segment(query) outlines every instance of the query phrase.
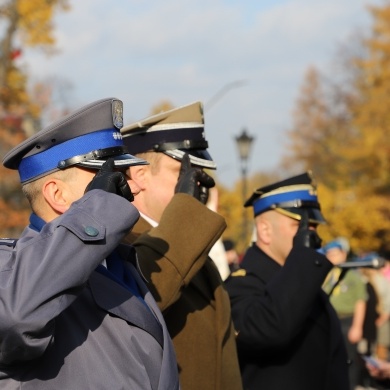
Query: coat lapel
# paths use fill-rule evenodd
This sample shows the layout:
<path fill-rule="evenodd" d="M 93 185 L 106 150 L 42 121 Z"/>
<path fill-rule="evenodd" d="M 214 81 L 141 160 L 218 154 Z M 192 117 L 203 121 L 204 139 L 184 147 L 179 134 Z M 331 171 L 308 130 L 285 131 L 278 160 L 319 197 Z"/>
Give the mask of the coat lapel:
<path fill-rule="evenodd" d="M 144 330 L 154 337 L 159 344 L 163 347 L 163 335 L 161 326 L 150 309 L 129 291 L 104 275 L 94 272 L 90 277 L 89 282 L 93 297 L 97 305 L 104 310 L 112 314 L 121 318 L 139 328 Z"/>
<path fill-rule="evenodd" d="M 215 309 L 215 290 L 219 284 L 216 283 L 215 272 L 219 272 L 216 268 L 213 263 L 211 265 L 212 260 L 208 258 L 205 263 L 205 264 L 193 278 L 190 283 L 190 286 L 197 290 L 200 295 L 203 296 Z M 215 270 L 211 268 L 214 266 Z"/>

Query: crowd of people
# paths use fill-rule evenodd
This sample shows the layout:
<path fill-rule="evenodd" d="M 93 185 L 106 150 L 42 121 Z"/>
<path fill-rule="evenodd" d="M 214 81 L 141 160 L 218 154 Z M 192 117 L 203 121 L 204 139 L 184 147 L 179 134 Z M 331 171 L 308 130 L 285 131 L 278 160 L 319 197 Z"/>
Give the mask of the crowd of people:
<path fill-rule="evenodd" d="M 233 240 L 222 237 L 227 224 L 219 213 L 214 179 L 205 170 L 218 168 L 209 153 L 201 101 L 190 104 L 123 125 L 123 103 L 114 97 L 92 102 L 41 130 L 8 152 L 3 158 L 4 167 L 18 171 L 22 189 L 31 206 L 30 222 L 19 238 L 0 239 L 0 389 L 44 389 L 273 390 L 354 390 L 358 386 L 385 389 L 390 376 L 390 365 L 387 361 L 390 344 L 390 281 L 385 270 L 341 268 L 350 251 L 348 240 L 340 238 L 323 246 L 316 227 L 325 222 L 311 172 L 307 172 L 256 189 L 243 206 L 252 208 L 255 228 L 254 240 L 240 259 Z"/>

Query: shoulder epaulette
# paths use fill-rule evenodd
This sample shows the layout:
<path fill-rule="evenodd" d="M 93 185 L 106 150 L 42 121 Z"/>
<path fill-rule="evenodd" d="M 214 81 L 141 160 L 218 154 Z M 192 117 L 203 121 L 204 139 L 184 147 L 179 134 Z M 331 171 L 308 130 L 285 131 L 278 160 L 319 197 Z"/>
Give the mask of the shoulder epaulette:
<path fill-rule="evenodd" d="M 246 276 L 246 270 L 244 269 L 240 269 L 236 271 L 235 271 L 232 273 L 231 274 L 232 277 L 242 276 Z"/>
<path fill-rule="evenodd" d="M 0 245 L 10 246 L 11 247 L 15 247 L 17 241 L 18 241 L 17 239 L 5 238 L 0 238 Z"/>

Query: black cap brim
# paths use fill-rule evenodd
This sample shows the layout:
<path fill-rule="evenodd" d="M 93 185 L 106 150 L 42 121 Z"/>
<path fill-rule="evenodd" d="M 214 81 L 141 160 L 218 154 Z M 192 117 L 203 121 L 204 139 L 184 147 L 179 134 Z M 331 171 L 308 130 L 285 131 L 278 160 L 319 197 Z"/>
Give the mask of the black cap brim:
<path fill-rule="evenodd" d="M 116 168 L 120 169 L 124 169 L 128 168 L 132 166 L 143 165 L 148 165 L 149 163 L 145 160 L 134 156 L 130 154 L 124 154 L 122 155 L 110 157 L 114 160 L 114 164 Z M 75 165 L 80 166 L 84 168 L 90 169 L 94 169 L 99 170 L 107 159 L 93 159 L 89 160 L 83 161 Z"/>
<path fill-rule="evenodd" d="M 308 215 L 309 221 L 310 223 L 319 224 L 323 224 L 327 223 L 321 212 L 318 208 L 279 208 L 278 207 L 274 209 L 292 218 L 297 220 L 301 220 L 303 213 L 307 213 Z"/>
<path fill-rule="evenodd" d="M 216 163 L 212 159 L 211 155 L 209 153 L 206 149 L 172 149 L 174 150 L 169 150 L 162 152 L 169 156 L 180 161 L 181 161 L 185 153 L 189 154 L 191 164 L 198 167 L 209 169 L 216 169 L 217 167 Z"/>

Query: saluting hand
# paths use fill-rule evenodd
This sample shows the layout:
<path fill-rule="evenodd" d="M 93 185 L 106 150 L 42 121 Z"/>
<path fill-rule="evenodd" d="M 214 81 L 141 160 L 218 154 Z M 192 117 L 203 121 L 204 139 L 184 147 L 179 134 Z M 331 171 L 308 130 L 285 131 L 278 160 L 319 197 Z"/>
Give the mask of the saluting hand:
<path fill-rule="evenodd" d="M 182 159 L 181 167 L 179 176 L 178 181 L 175 188 L 175 193 L 186 193 L 192 196 L 200 201 L 204 204 L 207 202 L 209 189 L 215 186 L 215 183 L 213 178 L 207 174 L 200 168 L 192 167 L 188 153 L 185 153 Z"/>
<path fill-rule="evenodd" d="M 311 229 L 309 225 L 309 219 L 307 210 L 303 209 L 303 211 L 299 226 L 296 234 L 293 239 L 293 247 L 305 247 L 309 248 L 318 249 L 321 247 L 322 240 L 319 236 L 315 229 Z"/>
<path fill-rule="evenodd" d="M 94 189 L 99 189 L 103 190 L 107 192 L 113 193 L 123 197 L 131 202 L 134 200 L 134 197 L 127 182 L 125 175 L 121 172 L 117 171 L 113 171 L 115 167 L 113 158 L 109 158 L 102 166 L 95 176 L 86 188 L 85 193 Z"/>

